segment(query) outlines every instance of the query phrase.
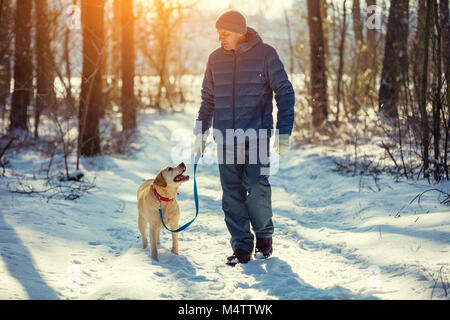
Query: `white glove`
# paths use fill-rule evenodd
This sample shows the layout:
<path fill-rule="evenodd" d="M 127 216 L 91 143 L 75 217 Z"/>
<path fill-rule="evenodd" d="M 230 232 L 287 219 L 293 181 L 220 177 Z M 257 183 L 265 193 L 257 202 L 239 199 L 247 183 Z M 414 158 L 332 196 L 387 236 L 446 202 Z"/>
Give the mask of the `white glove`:
<path fill-rule="evenodd" d="M 195 136 L 194 143 L 192 146 L 192 154 L 193 152 L 194 156 L 197 156 L 198 153 L 204 154 L 206 146 L 206 137 L 202 137 L 204 136 L 202 134 L 198 134 L 196 135 Z"/>
<path fill-rule="evenodd" d="M 279 155 L 280 155 L 286 152 L 290 149 L 290 138 L 289 134 L 280 134 L 275 136 L 274 148 L 276 149 Z"/>

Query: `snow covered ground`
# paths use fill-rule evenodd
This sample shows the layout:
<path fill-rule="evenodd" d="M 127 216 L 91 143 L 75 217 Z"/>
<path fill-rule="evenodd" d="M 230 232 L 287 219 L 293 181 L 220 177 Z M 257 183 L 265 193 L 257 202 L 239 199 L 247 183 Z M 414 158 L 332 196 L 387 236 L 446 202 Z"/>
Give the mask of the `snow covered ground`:
<path fill-rule="evenodd" d="M 191 133 L 198 106 L 191 105 L 186 114 L 162 115 L 147 113 L 139 116 L 139 138 L 136 146 L 139 150 L 131 157 L 119 156 L 103 156 L 91 159 L 82 159 L 82 168 L 86 179 L 95 180 L 96 189 L 76 200 L 68 200 L 10 193 L 6 187 L 11 185 L 13 172 L 8 169 L 6 178 L 0 178 L 0 299 L 431 299 L 448 299 L 446 292 L 450 275 L 450 214 L 448 206 L 440 205 L 438 192 L 426 192 L 419 201 L 409 204 L 419 193 L 435 187 L 449 193 L 450 185 L 447 181 L 434 187 L 423 181 L 402 181 L 395 183 L 393 177 L 382 175 L 378 184 L 382 189 L 370 188 L 370 178 L 362 186 L 359 176 L 344 176 L 334 172 L 333 158 L 339 151 L 324 147 L 303 146 L 280 157 L 278 172 L 271 177 L 275 231 L 273 257 L 265 261 L 253 261 L 233 268 L 225 265 L 225 257 L 232 253 L 221 207 L 221 191 L 217 165 L 207 159 L 214 159 L 214 142 L 210 141 L 208 152 L 198 170 L 200 213 L 196 221 L 179 236 L 179 256 L 171 254 L 171 237 L 168 231 L 162 230 L 158 262 L 152 261 L 148 250 L 142 249 L 137 226 L 136 191 L 145 179 L 154 178 L 162 167 L 178 163 L 171 160 L 178 155 L 173 132 Z M 12 170 L 31 177 L 39 171 L 41 159 L 37 153 L 27 152 L 10 159 Z M 182 213 L 180 224 L 187 222 L 195 215 L 192 179 L 180 187 L 178 199 Z M 187 173 L 193 176 L 193 165 L 188 165 Z"/>

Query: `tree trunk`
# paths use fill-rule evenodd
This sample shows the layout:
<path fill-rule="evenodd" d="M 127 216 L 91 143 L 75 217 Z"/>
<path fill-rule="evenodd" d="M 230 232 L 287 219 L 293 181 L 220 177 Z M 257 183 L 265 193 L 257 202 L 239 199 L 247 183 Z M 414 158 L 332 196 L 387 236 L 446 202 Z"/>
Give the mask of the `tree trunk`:
<path fill-rule="evenodd" d="M 287 11 L 285 7 L 283 6 L 284 15 L 286 28 L 288 39 L 289 50 L 290 56 L 290 61 L 289 72 L 291 79 L 291 81 L 293 81 L 294 67 L 294 46 L 292 40 L 291 34 L 291 30 L 290 23 Z"/>
<path fill-rule="evenodd" d="M 370 29 L 366 27 L 367 35 L 367 40 L 366 38 L 367 46 L 367 59 L 368 59 L 367 63 L 367 67 L 373 70 L 373 71 L 376 75 L 376 67 L 377 45 L 377 30 L 374 28 Z M 376 0 L 366 0 L 367 7 L 374 6 L 376 5 Z M 366 22 L 369 18 L 369 12 L 368 11 L 366 18 Z M 375 80 L 375 77 L 373 77 L 373 80 Z M 375 82 L 373 81 L 372 86 Z"/>
<path fill-rule="evenodd" d="M 31 18 L 32 0 L 17 0 L 17 4 L 15 16 L 15 52 L 14 75 L 14 91 L 12 97 L 12 101 L 10 117 L 10 126 L 9 130 L 12 135 L 17 130 L 23 130 L 24 134 L 28 134 L 28 118 L 27 111 L 33 87 L 32 62 L 30 45 L 31 39 Z"/>
<path fill-rule="evenodd" d="M 364 56 L 364 49 L 365 43 L 363 33 L 363 26 L 361 17 L 360 6 L 360 0 L 353 0 L 352 12 L 353 20 L 353 29 L 355 37 L 356 50 L 357 60 L 357 73 L 366 69 L 366 65 L 364 65 L 365 60 L 368 60 Z M 356 83 L 358 80 L 356 78 Z"/>
<path fill-rule="evenodd" d="M 379 91 L 379 108 L 385 118 L 389 119 L 389 121 L 395 121 L 398 117 L 398 112 L 397 105 L 400 95 L 401 87 L 405 82 L 408 70 L 408 57 L 407 50 L 409 7 L 408 0 L 397 0 L 391 2 L 388 21 L 383 66 Z"/>
<path fill-rule="evenodd" d="M 437 0 L 433 0 L 434 20 L 436 31 L 434 39 L 435 55 L 436 59 L 436 72 L 435 91 L 433 105 L 433 130 L 434 152 L 434 177 L 436 181 L 440 181 L 440 141 L 441 137 L 440 118 L 440 112 L 442 107 L 441 96 L 442 86 L 443 88 L 442 78 L 441 39 L 441 28 L 439 16 L 439 10 Z"/>
<path fill-rule="evenodd" d="M 330 61 L 331 57 L 330 58 L 329 45 L 329 41 L 330 25 L 327 19 L 327 13 L 329 4 L 328 4 L 327 0 L 320 0 L 320 5 L 322 24 L 323 29 L 324 49 L 325 70 L 325 74 L 328 80 L 328 73 Z"/>
<path fill-rule="evenodd" d="M 6 107 L 6 101 L 10 94 L 11 84 L 11 52 L 10 48 L 12 36 L 11 27 L 11 9 L 9 1 L 2 1 L 0 5 L 1 16 L 0 21 L 0 107 L 2 114 L 2 119 L 3 121 Z"/>
<path fill-rule="evenodd" d="M 104 0 L 81 0 L 81 11 L 83 42 L 83 67 L 79 114 L 79 132 L 78 155 L 92 156 L 100 154 L 99 113 L 101 109 L 102 99 L 102 58 L 104 50 Z"/>
<path fill-rule="evenodd" d="M 75 104 L 74 105 L 74 100 L 72 94 L 71 73 L 70 52 L 69 44 L 70 42 L 70 28 L 66 25 L 65 29 L 63 58 L 64 58 L 65 72 L 67 80 L 67 101 L 71 108 L 73 108 Z"/>
<path fill-rule="evenodd" d="M 339 63 L 337 79 L 337 95 L 336 93 L 337 98 L 336 109 L 337 107 L 336 116 L 336 125 L 338 125 L 339 119 L 340 106 L 341 96 L 341 88 L 344 65 L 345 42 L 347 26 L 346 15 L 347 17 L 346 10 L 346 0 L 344 0 L 343 3 L 343 14 L 341 34 L 339 49 Z"/>
<path fill-rule="evenodd" d="M 121 33 L 121 0 L 114 0 L 113 7 L 113 20 L 114 22 L 112 28 L 112 40 L 111 67 L 112 77 L 111 81 L 112 89 L 112 97 L 114 101 L 118 103 L 119 99 L 119 94 L 120 90 L 119 86 L 121 63 L 121 50 L 122 46 Z"/>
<path fill-rule="evenodd" d="M 449 117 L 450 115 L 450 29 L 449 6 L 449 0 L 440 0 L 440 16 L 441 24 L 440 22 L 442 32 L 441 37 L 442 38 L 443 68 L 445 75 L 447 86 L 446 94 L 447 96 L 447 103 L 449 110 Z"/>
<path fill-rule="evenodd" d="M 416 33 L 414 39 L 413 49 L 412 56 L 412 77 L 414 82 L 416 97 L 419 102 L 422 99 L 420 98 L 422 75 L 423 63 L 424 41 L 425 30 L 426 16 L 426 0 L 418 0 L 418 16 Z"/>
<path fill-rule="evenodd" d="M 122 31 L 122 97 L 121 101 L 122 111 L 122 126 L 123 130 L 134 129 L 136 128 L 136 106 L 134 92 L 135 59 L 134 46 L 134 27 L 133 4 L 133 0 L 122 1 L 121 11 Z"/>
<path fill-rule="evenodd" d="M 432 5 L 429 1 L 426 5 L 426 18 L 425 25 L 424 44 L 423 67 L 421 86 L 421 92 L 420 97 L 419 108 L 421 116 L 422 137 L 423 157 L 423 163 L 424 177 L 428 178 L 429 172 L 428 173 L 429 165 L 429 131 L 428 116 L 426 108 L 427 97 L 426 93 L 427 89 L 428 60 L 429 33 L 430 24 L 431 16 L 431 9 Z"/>
<path fill-rule="evenodd" d="M 35 120 L 34 137 L 38 138 L 38 130 L 41 114 L 44 109 L 54 107 L 54 94 L 53 90 L 54 78 L 54 74 L 52 70 L 53 65 L 52 61 L 53 59 L 50 46 L 49 32 L 50 34 L 49 22 L 47 13 L 48 7 L 48 0 L 35 0 L 36 10 L 36 61 L 36 91 Z"/>
<path fill-rule="evenodd" d="M 444 167 L 446 175 L 447 180 L 450 180 L 447 161 L 448 159 L 448 150 L 450 119 L 450 53 L 450 31 L 449 8 L 449 4 L 448 0 L 440 0 L 440 18 L 442 44 L 442 51 L 443 69 L 445 74 L 446 82 L 447 111 L 447 117 L 446 134 L 444 146 Z M 444 120 L 446 118 L 443 116 Z"/>
<path fill-rule="evenodd" d="M 447 85 L 447 104 L 450 108 L 450 65 L 450 29 L 449 6 L 449 0 L 440 0 L 440 17 L 441 23 L 440 23 L 442 31 L 442 41 L 443 63 L 443 71 L 444 69 Z"/>
<path fill-rule="evenodd" d="M 67 92 L 66 94 L 67 98 L 67 102 L 72 110 L 75 106 L 75 100 L 72 94 L 72 70 L 70 60 L 70 39 L 71 29 L 68 23 L 66 23 L 65 30 L 64 43 L 63 50 L 63 54 L 65 69 L 65 73 L 67 80 L 67 86 L 66 84 Z M 77 4 L 77 0 L 73 0 L 71 5 L 76 6 Z M 71 12 L 71 16 L 75 14 L 75 12 Z"/>
<path fill-rule="evenodd" d="M 316 128 L 320 128 L 327 120 L 328 113 L 327 102 L 327 83 L 325 70 L 324 43 L 320 5 L 320 1 L 314 0 L 307 0 L 308 14 L 308 18 L 310 42 L 310 55 L 311 65 L 310 69 L 311 77 L 311 100 L 312 110 L 313 126 Z"/>
<path fill-rule="evenodd" d="M 167 5 L 167 3 L 161 0 L 155 0 L 155 9 L 157 17 L 154 26 L 156 36 L 155 40 L 157 49 L 156 48 L 157 56 L 155 60 L 158 63 L 157 68 L 160 81 L 158 87 L 158 92 L 156 98 L 156 107 L 160 112 L 164 109 L 161 105 L 163 97 L 163 89 L 165 90 L 164 94 L 170 109 L 173 109 L 173 105 L 172 101 L 174 89 L 170 79 L 169 63 L 171 50 L 171 43 L 174 37 L 173 32 L 176 25 L 180 20 L 182 13 L 180 9 L 182 7 L 177 7 L 172 4 Z M 174 14 L 178 15 L 178 19 L 173 19 Z"/>
<path fill-rule="evenodd" d="M 366 91 L 365 95 L 369 98 L 371 107 L 375 105 L 377 93 L 376 92 L 376 81 L 378 73 L 377 54 L 378 40 L 377 29 L 372 27 L 370 28 L 366 27 L 366 37 L 367 53 L 366 58 L 367 60 L 366 65 L 369 72 L 368 81 L 366 87 Z M 366 0 L 367 9 L 368 7 L 371 10 L 375 7 L 377 3 L 376 0 Z M 369 20 L 371 16 L 377 12 L 367 10 L 366 21 L 370 21 Z"/>

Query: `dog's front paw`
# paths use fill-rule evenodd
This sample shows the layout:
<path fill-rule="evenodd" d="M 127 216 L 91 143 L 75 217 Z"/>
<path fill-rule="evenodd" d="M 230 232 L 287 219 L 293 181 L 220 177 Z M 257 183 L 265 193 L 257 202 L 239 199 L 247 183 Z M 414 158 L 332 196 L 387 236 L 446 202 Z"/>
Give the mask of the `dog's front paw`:
<path fill-rule="evenodd" d="M 172 248 L 171 252 L 176 255 L 180 254 L 178 253 L 178 249 L 176 249 Z"/>
<path fill-rule="evenodd" d="M 156 248 L 151 248 L 150 253 L 151 253 L 151 257 L 156 261 L 159 261 L 158 256 L 158 250 L 157 252 Z"/>

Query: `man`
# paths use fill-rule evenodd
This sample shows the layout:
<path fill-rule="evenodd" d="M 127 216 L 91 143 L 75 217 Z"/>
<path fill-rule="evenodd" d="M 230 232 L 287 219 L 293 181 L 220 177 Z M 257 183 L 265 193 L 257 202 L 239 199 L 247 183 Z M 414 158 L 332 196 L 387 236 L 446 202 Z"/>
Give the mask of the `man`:
<path fill-rule="evenodd" d="M 194 131 L 196 138 L 194 153 L 204 152 L 206 135 L 213 121 L 214 139 L 218 146 L 219 168 L 221 184 L 223 192 L 222 203 L 226 224 L 231 236 L 232 255 L 227 258 L 227 264 L 246 263 L 250 260 L 254 245 L 254 237 L 250 229 L 250 224 L 256 236 L 256 246 L 255 259 L 267 259 L 272 253 L 272 236 L 274 229 L 272 220 L 271 189 L 268 177 L 269 155 L 269 140 L 273 132 L 272 101 L 274 92 L 278 110 L 276 129 L 279 155 L 289 149 L 289 138 L 292 132 L 294 117 L 294 91 L 275 49 L 262 41 L 257 32 L 246 25 L 246 18 L 237 10 L 228 10 L 220 15 L 216 21 L 216 26 L 221 46 L 210 54 L 203 81 L 201 95 L 202 101 Z"/>

